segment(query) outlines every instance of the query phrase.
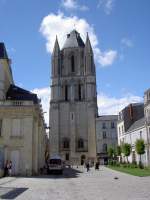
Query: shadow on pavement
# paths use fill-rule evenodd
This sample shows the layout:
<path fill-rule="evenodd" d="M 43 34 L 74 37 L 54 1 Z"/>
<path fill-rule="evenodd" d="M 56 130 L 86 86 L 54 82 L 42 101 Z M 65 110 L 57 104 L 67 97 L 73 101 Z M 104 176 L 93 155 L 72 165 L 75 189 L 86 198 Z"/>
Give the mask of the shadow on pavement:
<path fill-rule="evenodd" d="M 83 173 L 83 172 L 77 169 L 73 168 L 64 168 L 63 173 L 62 175 L 58 174 L 49 174 L 36 176 L 28 177 L 26 178 L 42 178 L 57 179 L 72 178 L 78 178 L 79 174 Z"/>
<path fill-rule="evenodd" d="M 4 187 L 0 187 L 0 190 L 3 190 L 3 192 L 8 190 L 10 190 L 2 195 L 0 195 L 0 199 L 14 199 L 21 194 L 27 190 L 29 188 L 12 188 Z"/>

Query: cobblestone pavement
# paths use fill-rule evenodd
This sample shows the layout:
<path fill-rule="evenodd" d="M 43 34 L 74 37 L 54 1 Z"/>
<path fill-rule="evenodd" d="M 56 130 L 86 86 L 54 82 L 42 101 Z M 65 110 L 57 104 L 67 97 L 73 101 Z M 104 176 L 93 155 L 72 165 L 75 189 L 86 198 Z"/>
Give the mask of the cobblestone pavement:
<path fill-rule="evenodd" d="M 118 172 L 102 167 L 98 172 L 92 169 L 88 172 L 83 168 L 65 169 L 63 176 L 59 175 L 42 176 L 38 177 L 24 178 L 8 177 L 0 179 L 0 198 L 5 199 L 32 200 L 95 200 L 150 200 L 150 177 L 137 177 L 125 174 Z M 118 180 L 113 178 L 118 177 Z"/>

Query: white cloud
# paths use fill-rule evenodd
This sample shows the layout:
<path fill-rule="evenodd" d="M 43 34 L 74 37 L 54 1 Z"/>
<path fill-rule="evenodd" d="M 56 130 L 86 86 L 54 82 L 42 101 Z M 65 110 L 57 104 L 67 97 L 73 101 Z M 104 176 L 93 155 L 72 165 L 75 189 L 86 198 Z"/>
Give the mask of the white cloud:
<path fill-rule="evenodd" d="M 77 7 L 77 2 L 74 0 L 62 0 L 62 6 L 68 9 L 76 9 Z"/>
<path fill-rule="evenodd" d="M 107 15 L 111 14 L 112 10 L 114 6 L 114 0 L 99 0 L 97 8 L 98 6 L 98 8 L 102 7 L 104 10 L 104 11 Z"/>
<path fill-rule="evenodd" d="M 50 87 L 47 87 L 43 88 L 36 88 L 31 91 L 39 96 L 37 97 L 41 99 L 41 102 L 44 114 L 45 121 L 48 126 L 49 122 L 49 110 L 50 94 Z"/>
<path fill-rule="evenodd" d="M 97 97 L 98 106 L 99 114 L 101 115 L 105 114 L 104 115 L 108 114 L 109 115 L 114 114 L 118 114 L 119 110 L 120 111 L 126 106 L 131 103 L 136 103 L 143 102 L 143 98 L 139 96 L 136 96 L 132 94 L 128 94 L 123 96 L 123 97 L 118 98 L 109 96 L 103 93 L 100 93 Z"/>
<path fill-rule="evenodd" d="M 102 66 L 103 67 L 113 64 L 117 56 L 117 51 L 113 50 L 107 50 L 103 52 L 101 50 L 98 46 L 99 46 L 98 38 L 97 37 L 94 30 L 93 26 L 88 23 L 85 19 L 81 18 L 79 18 L 76 16 L 66 17 L 63 13 L 53 14 L 55 13 L 51 13 L 43 19 L 40 27 L 40 31 L 46 39 L 47 40 L 46 44 L 47 50 L 48 52 L 52 53 L 53 48 L 56 35 L 58 35 L 58 39 L 59 41 L 60 47 L 62 47 L 64 42 L 66 39 L 66 34 L 73 30 L 75 24 L 76 29 L 80 32 L 81 36 L 85 42 L 87 31 L 89 34 L 95 57 L 96 62 Z"/>
<path fill-rule="evenodd" d="M 121 43 L 122 45 L 130 48 L 133 47 L 133 43 L 130 39 L 126 38 L 122 38 Z"/>
<path fill-rule="evenodd" d="M 61 3 L 62 6 L 66 9 L 70 10 L 74 10 L 78 9 L 84 11 L 89 9 L 87 6 L 83 5 L 79 5 L 77 2 L 77 0 L 62 0 Z"/>
<path fill-rule="evenodd" d="M 113 63 L 117 57 L 117 51 L 112 50 L 108 50 L 104 52 L 100 52 L 102 51 L 98 48 L 94 48 L 95 58 L 102 67 L 108 66 L 113 64 Z"/>

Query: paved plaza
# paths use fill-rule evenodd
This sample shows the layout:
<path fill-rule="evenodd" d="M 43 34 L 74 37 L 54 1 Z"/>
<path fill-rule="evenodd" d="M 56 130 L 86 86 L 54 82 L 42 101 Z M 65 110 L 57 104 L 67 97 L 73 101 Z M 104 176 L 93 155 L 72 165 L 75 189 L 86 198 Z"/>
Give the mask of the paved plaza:
<path fill-rule="evenodd" d="M 93 169 L 86 173 L 86 169 L 82 168 L 65 169 L 64 175 L 53 175 L 27 178 L 13 177 L 8 177 L 0 179 L 0 195 L 1 199 L 11 199 L 26 200 L 30 199 L 41 200 L 150 200 L 150 177 L 137 177 L 125 174 L 108 169 L 102 166 L 98 172 Z M 116 176 L 119 179 L 115 179 Z"/>

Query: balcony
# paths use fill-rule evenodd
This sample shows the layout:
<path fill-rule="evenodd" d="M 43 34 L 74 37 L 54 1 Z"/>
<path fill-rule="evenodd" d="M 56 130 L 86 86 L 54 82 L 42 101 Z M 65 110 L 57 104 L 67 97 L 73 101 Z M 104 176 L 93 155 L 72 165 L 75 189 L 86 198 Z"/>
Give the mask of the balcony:
<path fill-rule="evenodd" d="M 16 107 L 23 106 L 32 106 L 33 104 L 33 102 L 31 101 L 13 101 L 7 100 L 5 101 L 0 101 L 0 107 L 8 106 L 6 107 L 11 106 L 18 106 Z"/>

